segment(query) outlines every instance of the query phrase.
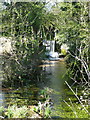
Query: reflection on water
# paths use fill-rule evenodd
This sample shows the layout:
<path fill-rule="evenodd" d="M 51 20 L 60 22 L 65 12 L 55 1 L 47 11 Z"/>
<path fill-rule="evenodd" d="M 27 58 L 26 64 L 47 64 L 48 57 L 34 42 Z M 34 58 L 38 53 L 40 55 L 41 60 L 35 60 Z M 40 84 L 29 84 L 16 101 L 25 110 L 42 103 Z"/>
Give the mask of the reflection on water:
<path fill-rule="evenodd" d="M 4 101 L 3 103 L 4 96 L 4 92 L 3 94 L 2 90 L 0 90 L 0 107 L 3 106 L 4 106 Z"/>
<path fill-rule="evenodd" d="M 66 79 L 63 79 L 63 75 L 65 74 L 66 70 L 65 62 L 55 61 L 47 61 L 43 63 L 44 64 L 38 67 L 42 67 L 42 72 L 44 72 L 44 73 L 41 78 L 42 80 L 39 82 L 34 84 L 37 84 L 32 87 L 33 86 L 29 85 L 30 87 L 27 88 L 27 85 L 26 87 L 14 90 L 10 89 L 12 90 L 6 88 L 2 89 L 2 84 L 3 76 L 1 68 L 3 67 L 0 67 L 0 73 L 1 71 L 0 78 L 0 83 L 1 87 L 0 92 L 0 105 L 2 105 L 4 101 L 4 105 L 5 103 L 10 104 L 12 104 L 12 102 L 17 103 L 27 104 L 31 104 L 32 102 L 30 103 L 30 101 L 36 102 L 35 101 L 36 98 L 34 98 L 38 95 L 35 95 L 39 93 L 37 92 L 39 88 L 42 89 L 45 87 L 48 87 L 58 92 L 59 94 L 60 92 L 59 96 L 56 94 L 53 95 L 52 93 L 51 97 L 52 95 L 55 103 L 58 101 L 59 101 L 59 97 L 60 97 L 62 92 L 63 92 L 64 86 L 63 88 L 64 84 L 64 80 Z M 37 87 L 38 85 L 38 89 Z M 23 102 L 20 102 L 21 101 Z"/>
<path fill-rule="evenodd" d="M 65 81 L 71 82 L 71 81 L 67 79 L 69 78 L 64 76 L 67 70 L 66 68 L 66 64 L 63 60 L 62 62 L 60 61 L 55 61 L 49 62 L 49 61 L 45 63 L 44 63 L 42 67 L 45 72 L 45 74 L 43 78 L 41 78 L 45 80 L 44 81 L 43 83 L 39 83 L 39 86 L 43 88 L 46 87 L 51 88 L 49 89 L 53 89 L 53 91 L 54 92 L 50 93 L 50 96 L 53 101 L 54 105 L 54 109 L 52 111 L 52 116 L 57 116 L 66 118 L 69 117 L 67 118 L 83 117 L 83 112 L 81 116 L 81 113 L 80 113 L 82 108 L 80 104 L 75 96 L 70 89 L 66 86 Z M 81 90 L 79 88 L 78 92 L 78 96 L 82 95 L 81 94 Z M 88 117 L 88 115 L 85 111 L 84 113 L 85 117 Z M 74 114 L 73 110 L 76 111 L 77 111 L 78 115 Z M 73 88 L 72 88 L 75 92 L 76 86 L 73 86 Z M 71 107 L 71 108 L 68 106 L 69 104 Z M 64 102 L 67 101 L 67 104 Z M 81 109 L 78 109 L 79 108 Z"/>
<path fill-rule="evenodd" d="M 21 106 L 24 105 L 30 105 L 37 104 L 37 100 L 36 102 L 37 98 L 37 94 L 39 89 L 37 87 L 33 86 L 29 85 L 31 86 L 16 89 L 3 89 L 4 93 L 4 99 L 3 100 L 5 105 L 3 106 L 7 107 L 9 105 L 13 105 L 13 104 Z"/>
<path fill-rule="evenodd" d="M 43 70 L 45 70 L 45 75 L 43 79 L 44 79 L 44 82 L 46 80 L 48 82 L 43 85 L 51 88 L 57 91 L 60 91 L 60 93 L 63 89 L 64 82 L 65 80 L 64 76 L 66 72 L 66 69 L 65 62 L 58 62 L 60 61 L 56 62 L 55 61 L 51 62 L 45 65 L 43 65 Z M 42 82 L 41 84 L 43 84 Z"/>
<path fill-rule="evenodd" d="M 4 105 L 3 101 L 4 97 L 4 95 L 2 91 L 2 85 L 3 77 L 2 64 L 3 60 L 2 62 L 2 56 L 0 56 L 0 106 Z"/>
<path fill-rule="evenodd" d="M 70 99 L 74 102 L 72 103 L 78 102 L 76 98 L 73 94 L 64 83 L 69 78 L 64 77 L 64 76 L 66 72 L 66 65 L 64 61 L 43 61 L 43 64 L 39 66 L 40 68 L 41 66 L 42 70 L 40 77 L 41 80 L 33 84 L 29 84 L 28 86 L 25 86 L 22 88 L 19 87 L 18 89 L 6 89 L 8 88 L 2 89 L 2 79 L 3 81 L 2 67 L 0 63 L 0 106 L 2 105 L 6 107 L 7 105 L 11 105 L 15 104 L 20 105 L 37 105 L 40 99 L 38 95 L 39 95 L 38 92 L 40 92 L 40 88 L 41 90 L 45 88 L 50 88 L 51 91 L 54 91 L 49 94 L 54 104 L 54 109 L 52 113 L 54 114 L 51 116 L 58 116 L 63 117 L 64 115 L 64 118 L 68 116 L 70 118 L 71 118 L 72 112 L 72 110 L 68 108 L 68 106 L 62 101 L 65 100 L 69 102 L 67 103 L 70 103 L 69 99 Z M 74 109 L 77 109 L 77 107 L 75 104 L 76 108 Z M 1 62 L 1 58 L 0 60 Z M 79 103 L 78 105 L 80 105 Z M 78 93 L 79 95 L 79 92 Z M 79 111 L 80 113 L 80 110 Z"/>
<path fill-rule="evenodd" d="M 55 104 L 58 104 L 56 105 L 60 104 L 60 100 L 61 102 L 63 98 L 61 97 L 63 96 L 65 87 L 64 82 L 66 79 L 64 76 L 66 72 L 66 65 L 64 61 L 63 62 L 57 61 L 51 61 L 53 62 L 48 62 L 42 66 L 43 68 L 44 71 L 45 69 L 45 75 L 43 79 L 45 80 L 43 81 L 47 81 L 39 84 L 39 85 L 43 87 L 48 87 L 52 89 L 57 93 L 59 94 L 52 93 L 54 94 L 50 94 L 50 95 L 52 98 Z"/>

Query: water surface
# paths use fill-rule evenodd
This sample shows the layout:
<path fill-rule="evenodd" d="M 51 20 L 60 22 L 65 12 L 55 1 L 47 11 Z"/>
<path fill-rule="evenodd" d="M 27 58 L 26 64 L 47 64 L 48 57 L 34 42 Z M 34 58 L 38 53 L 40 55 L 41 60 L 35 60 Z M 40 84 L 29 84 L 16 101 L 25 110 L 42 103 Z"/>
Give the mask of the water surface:
<path fill-rule="evenodd" d="M 37 105 L 40 100 L 39 95 L 40 90 L 45 90 L 43 89 L 48 88 L 50 92 L 49 93 L 50 98 L 51 98 L 53 103 L 54 103 L 52 111 L 52 116 L 58 116 L 64 118 L 68 117 L 69 118 L 77 118 L 78 116 L 73 114 L 73 110 L 72 110 L 68 107 L 64 101 L 65 99 L 70 105 L 70 100 L 71 100 L 75 109 L 77 109 L 80 104 L 79 104 L 77 99 L 76 98 L 67 86 L 66 87 L 65 81 L 68 81 L 68 77 L 65 77 L 65 74 L 67 70 L 66 68 L 66 64 L 63 60 L 61 61 L 43 61 L 43 64 L 39 66 L 42 70 L 40 75 L 39 76 L 40 80 L 37 81 L 37 82 L 29 84 L 28 86 L 20 87 L 17 88 L 19 89 L 2 88 L 2 83 L 3 77 L 2 66 L 0 66 L 0 106 L 3 106 L 8 107 L 6 106 L 15 104 L 19 106 L 25 105 L 29 106 L 30 105 Z M 81 107 L 78 111 L 78 112 L 81 112 Z M 79 90 L 78 92 L 78 95 L 81 94 Z M 73 86 L 74 91 L 75 90 L 75 86 Z M 82 116 L 81 113 L 80 114 L 81 116 L 78 117 L 81 117 L 82 119 Z M 75 103 L 77 103 L 78 106 L 77 107 Z M 87 116 L 86 112 L 85 115 Z M 1 57 L 0 59 L 1 61 Z"/>

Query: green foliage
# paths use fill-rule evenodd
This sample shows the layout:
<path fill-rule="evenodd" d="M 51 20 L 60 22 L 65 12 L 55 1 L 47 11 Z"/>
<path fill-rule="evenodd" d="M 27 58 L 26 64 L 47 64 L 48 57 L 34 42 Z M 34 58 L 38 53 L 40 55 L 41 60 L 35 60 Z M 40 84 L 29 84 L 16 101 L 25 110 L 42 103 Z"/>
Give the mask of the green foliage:
<path fill-rule="evenodd" d="M 83 119 L 87 118 L 88 120 L 88 113 L 86 113 L 86 112 L 80 104 L 75 103 L 74 102 L 72 107 L 71 104 L 69 108 L 65 103 L 61 104 L 63 105 L 55 106 L 55 109 L 56 107 L 55 112 L 51 112 L 54 113 L 51 115 L 55 116 L 53 115 L 57 116 L 56 115 L 61 117 L 64 118 L 70 118 L 71 119 L 73 118 L 76 119 L 74 118 L 81 119 L 79 118 Z M 86 108 L 87 109 L 88 109 L 87 105 Z M 61 113 L 60 111 L 61 108 Z"/>
<path fill-rule="evenodd" d="M 86 93 L 86 89 L 88 85 L 89 76 L 90 72 L 90 57 L 89 53 L 90 49 L 89 45 L 90 43 L 89 33 L 90 23 L 89 12 L 89 8 L 90 6 L 88 2 L 74 2 L 70 3 L 65 2 L 64 4 L 63 2 L 58 4 L 57 5 L 57 6 L 53 8 L 54 13 L 57 17 L 56 26 L 57 30 L 56 33 L 57 37 L 56 38 L 57 40 L 60 44 L 65 43 L 69 46 L 68 54 L 67 58 L 67 63 L 69 67 L 68 68 L 68 74 L 70 79 L 75 83 L 72 84 L 80 84 L 82 87 L 82 91 L 83 89 L 85 94 Z M 59 116 L 71 118 L 88 118 L 88 114 L 82 107 L 81 103 L 80 102 L 80 106 L 79 110 L 77 106 L 74 102 L 72 107 L 71 103 L 69 106 L 72 110 L 71 115 L 69 110 L 62 116 L 62 114 Z M 67 106 L 64 107 L 66 109 Z M 80 112 L 82 109 L 82 113 Z M 85 108 L 88 109 L 88 107 Z M 63 106 L 62 109 L 63 110 Z"/>
<path fill-rule="evenodd" d="M 52 18 L 55 19 L 51 13 L 47 13 L 45 7 L 45 3 L 41 2 L 19 2 L 13 3 L 12 1 L 12 3 L 7 5 L 6 9 L 3 10 L 2 13 L 3 14 L 2 19 L 3 22 L 2 27 L 2 35 L 8 37 L 8 36 L 12 37 L 13 50 L 10 56 L 7 55 L 9 54 L 6 54 L 8 57 L 5 58 L 4 65 L 5 75 L 9 81 L 9 85 L 12 86 L 17 86 L 17 82 L 19 86 L 20 85 L 25 85 L 29 83 L 30 81 L 34 80 L 36 81 L 40 74 L 38 66 L 41 62 L 44 56 L 45 49 L 42 45 L 42 40 L 47 38 L 50 39 L 52 38 L 50 37 L 54 37 L 53 34 L 54 29 L 53 28 L 52 22 Z M 7 60 L 10 63 L 8 64 L 7 65 Z"/>
<path fill-rule="evenodd" d="M 27 118 L 28 114 L 28 108 L 25 106 L 20 107 L 20 108 L 15 105 L 11 106 L 8 106 L 8 108 L 4 110 L 4 117 L 6 117 L 10 119 L 11 118 Z"/>
<path fill-rule="evenodd" d="M 49 106 L 45 106 L 44 109 L 40 108 L 39 104 L 38 106 L 34 106 L 34 108 L 33 109 L 29 108 L 31 109 L 27 108 L 27 106 L 18 107 L 17 105 L 11 105 L 13 106 L 8 106 L 8 108 L 4 108 L 2 107 L 0 108 L 0 112 L 2 112 L 2 117 L 5 118 L 9 118 L 7 119 L 14 118 L 32 118 L 32 117 L 35 113 L 36 116 L 33 116 L 37 118 L 37 115 L 39 116 L 39 115 L 43 118 L 50 118 L 51 110 Z"/>
<path fill-rule="evenodd" d="M 51 113 L 51 109 L 49 105 L 45 108 L 45 112 L 44 115 L 45 113 L 45 118 L 50 118 Z"/>
<path fill-rule="evenodd" d="M 7 75 L 7 79 L 9 80 L 9 84 L 10 86 L 14 86 L 18 84 L 20 86 L 29 84 L 29 81 L 35 80 L 36 83 L 37 77 L 40 74 L 38 66 L 40 64 L 44 51 L 42 47 L 42 40 L 45 39 L 51 40 L 54 39 L 54 35 L 55 31 L 53 30 L 56 30 L 56 38 L 55 38 L 59 44 L 66 43 L 69 47 L 69 51 L 68 58 L 67 62 L 69 66 L 69 70 L 68 71 L 70 79 L 74 80 L 74 82 L 78 83 L 82 83 L 82 86 L 86 87 L 88 85 L 90 67 L 90 48 L 89 46 L 90 42 L 89 33 L 90 23 L 90 19 L 88 16 L 89 7 L 88 2 L 72 2 L 74 3 L 66 2 L 62 2 L 58 4 L 57 5 L 57 6 L 52 8 L 52 11 L 48 12 L 47 12 L 45 8 L 45 4 L 41 2 L 26 2 L 16 2 L 15 4 L 13 3 L 9 4 L 2 12 L 2 19 L 3 23 L 0 27 L 2 28 L 2 32 L 3 36 L 8 36 L 12 37 L 13 43 L 13 49 L 12 54 L 7 56 L 5 60 L 4 67 L 5 72 Z M 13 108 L 9 108 L 8 113 L 8 118 L 10 118 L 15 114 L 11 111 L 15 110 Z M 80 115 L 80 110 L 76 110 L 78 114 L 78 118 L 79 117 L 87 116 L 86 115 L 85 111 L 82 111 L 82 115 Z M 45 114 L 46 118 L 50 113 L 50 110 L 48 105 L 45 110 Z M 17 113 L 19 117 L 25 115 L 26 117 L 26 112 L 25 114 L 23 110 L 20 114 L 17 109 Z M 75 111 L 74 112 L 68 115 L 66 115 L 66 117 L 70 117 L 70 115 L 75 118 L 75 116 L 76 118 Z M 42 91 L 41 95 L 43 95 L 46 100 L 47 96 L 46 91 Z M 61 51 L 65 54 L 65 49 Z M 75 108 L 77 108 L 76 105 Z M 81 106 L 80 109 L 82 109 Z"/>
<path fill-rule="evenodd" d="M 62 118 L 66 118 L 64 119 L 68 118 L 67 119 L 71 118 L 69 119 L 74 118 L 75 120 L 75 118 L 79 119 L 80 118 L 84 119 L 86 118 L 88 119 L 89 112 L 88 109 L 89 105 L 88 107 L 88 100 L 85 96 L 86 96 L 85 94 L 85 90 L 82 91 L 83 88 L 81 84 L 81 87 L 79 84 L 77 87 L 78 92 L 77 93 L 77 94 L 80 99 L 80 95 L 81 97 L 82 95 L 83 97 L 82 101 L 83 101 L 82 104 L 80 104 L 76 97 L 73 93 L 71 93 L 73 92 L 68 89 L 70 88 L 64 89 L 64 94 L 63 99 L 62 101 L 60 97 L 60 102 L 57 106 L 57 104 L 54 104 L 54 106 L 55 110 L 52 111 L 51 116 L 60 116 Z M 73 86 L 73 90 L 75 91 L 76 90 L 76 86 Z M 83 96 L 83 92 L 84 92 L 84 96 Z"/>
<path fill-rule="evenodd" d="M 23 85 L 27 83 L 32 80 L 32 79 L 35 80 L 37 79 L 37 75 L 39 75 L 38 65 L 40 64 L 44 50 L 40 48 L 39 47 L 42 41 L 41 42 L 40 30 L 40 26 L 42 26 L 42 22 L 43 22 L 42 18 L 45 16 L 43 15 L 45 11 L 44 9 L 44 5 L 43 3 L 39 3 L 37 4 L 33 2 L 29 3 L 17 2 L 15 4 L 13 3 L 7 6 L 5 10 L 2 11 L 3 16 L 2 17 L 3 22 L 2 27 L 3 36 L 11 36 L 13 40 L 13 50 L 10 56 L 6 57 L 4 60 L 5 63 L 4 64 L 5 75 L 9 81 L 10 86 L 12 85 L 16 86 L 18 82 L 19 85 Z M 36 74 L 36 71 L 38 71 L 36 76 L 33 75 Z M 34 15 L 33 13 L 34 11 Z M 36 24 L 37 22 L 37 26 Z M 38 33 L 39 31 L 39 35 Z M 26 81 L 27 79 L 27 82 Z"/>
<path fill-rule="evenodd" d="M 0 114 L 4 109 L 4 107 L 2 105 L 0 108 Z"/>
<path fill-rule="evenodd" d="M 4 111 L 4 107 L 2 106 L 0 106 L 0 115 L 2 115 L 3 117 Z"/>
<path fill-rule="evenodd" d="M 88 2 L 85 3 L 83 2 L 63 3 L 64 2 L 57 4 L 57 6 L 52 8 L 54 13 L 57 17 L 57 21 L 55 25 L 57 30 L 56 34 L 56 38 L 57 40 L 60 44 L 65 43 L 69 46 L 69 53 L 67 62 L 68 62 L 70 69 L 69 73 L 72 72 L 72 74 L 73 78 L 76 73 L 77 70 L 80 75 L 81 73 L 80 74 L 81 65 L 82 67 L 83 65 L 82 69 L 83 73 L 82 77 L 78 76 L 79 77 L 75 79 L 83 79 L 83 75 L 87 79 L 88 74 L 84 72 L 86 72 L 82 62 L 81 61 L 87 62 L 86 63 L 89 68 L 90 58 L 89 53 L 90 49 L 89 44 L 89 29 L 90 25 L 89 16 L 89 11 L 88 13 L 89 6 Z M 65 51 L 63 50 L 62 52 L 64 53 Z M 77 59 L 76 58 L 76 57 L 80 59 L 79 60 Z"/>
<path fill-rule="evenodd" d="M 36 106 L 34 107 L 34 111 L 38 113 L 38 114 L 42 116 L 42 118 L 51 118 L 51 115 L 50 117 L 51 113 L 51 109 L 49 103 L 48 105 L 44 105 L 46 104 L 46 102 L 45 100 L 42 104 L 39 100 L 38 106 Z"/>
<path fill-rule="evenodd" d="M 62 49 L 61 52 L 63 55 L 66 55 L 66 50 L 64 49 Z"/>

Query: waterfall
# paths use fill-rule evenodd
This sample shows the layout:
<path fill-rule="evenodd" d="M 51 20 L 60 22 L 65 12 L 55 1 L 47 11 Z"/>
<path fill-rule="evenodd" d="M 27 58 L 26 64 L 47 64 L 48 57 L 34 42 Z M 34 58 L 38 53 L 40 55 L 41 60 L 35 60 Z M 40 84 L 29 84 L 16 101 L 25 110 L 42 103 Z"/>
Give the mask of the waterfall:
<path fill-rule="evenodd" d="M 51 60 L 59 60 L 59 56 L 58 52 L 55 52 L 55 41 L 54 40 L 52 41 L 48 41 L 44 40 L 43 43 L 43 44 L 46 48 L 46 54 L 49 58 Z"/>
<path fill-rule="evenodd" d="M 50 41 L 50 52 L 55 52 L 55 41 Z"/>
<path fill-rule="evenodd" d="M 55 50 L 55 41 L 48 41 L 44 40 L 43 43 L 44 46 L 46 46 L 46 50 L 50 52 L 54 52 Z"/>

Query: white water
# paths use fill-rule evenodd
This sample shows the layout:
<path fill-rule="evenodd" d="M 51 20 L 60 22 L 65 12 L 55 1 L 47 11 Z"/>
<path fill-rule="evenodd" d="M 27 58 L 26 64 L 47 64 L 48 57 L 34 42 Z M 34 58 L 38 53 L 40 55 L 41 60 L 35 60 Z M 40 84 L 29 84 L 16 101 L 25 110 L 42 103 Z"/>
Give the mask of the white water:
<path fill-rule="evenodd" d="M 55 52 L 55 41 L 44 41 L 44 44 L 42 44 L 46 46 L 46 51 L 47 49 L 46 55 L 50 57 L 48 58 L 51 60 L 58 60 L 59 59 L 59 55 L 58 52 Z"/>
<path fill-rule="evenodd" d="M 50 41 L 50 52 L 55 52 L 55 41 Z"/>

